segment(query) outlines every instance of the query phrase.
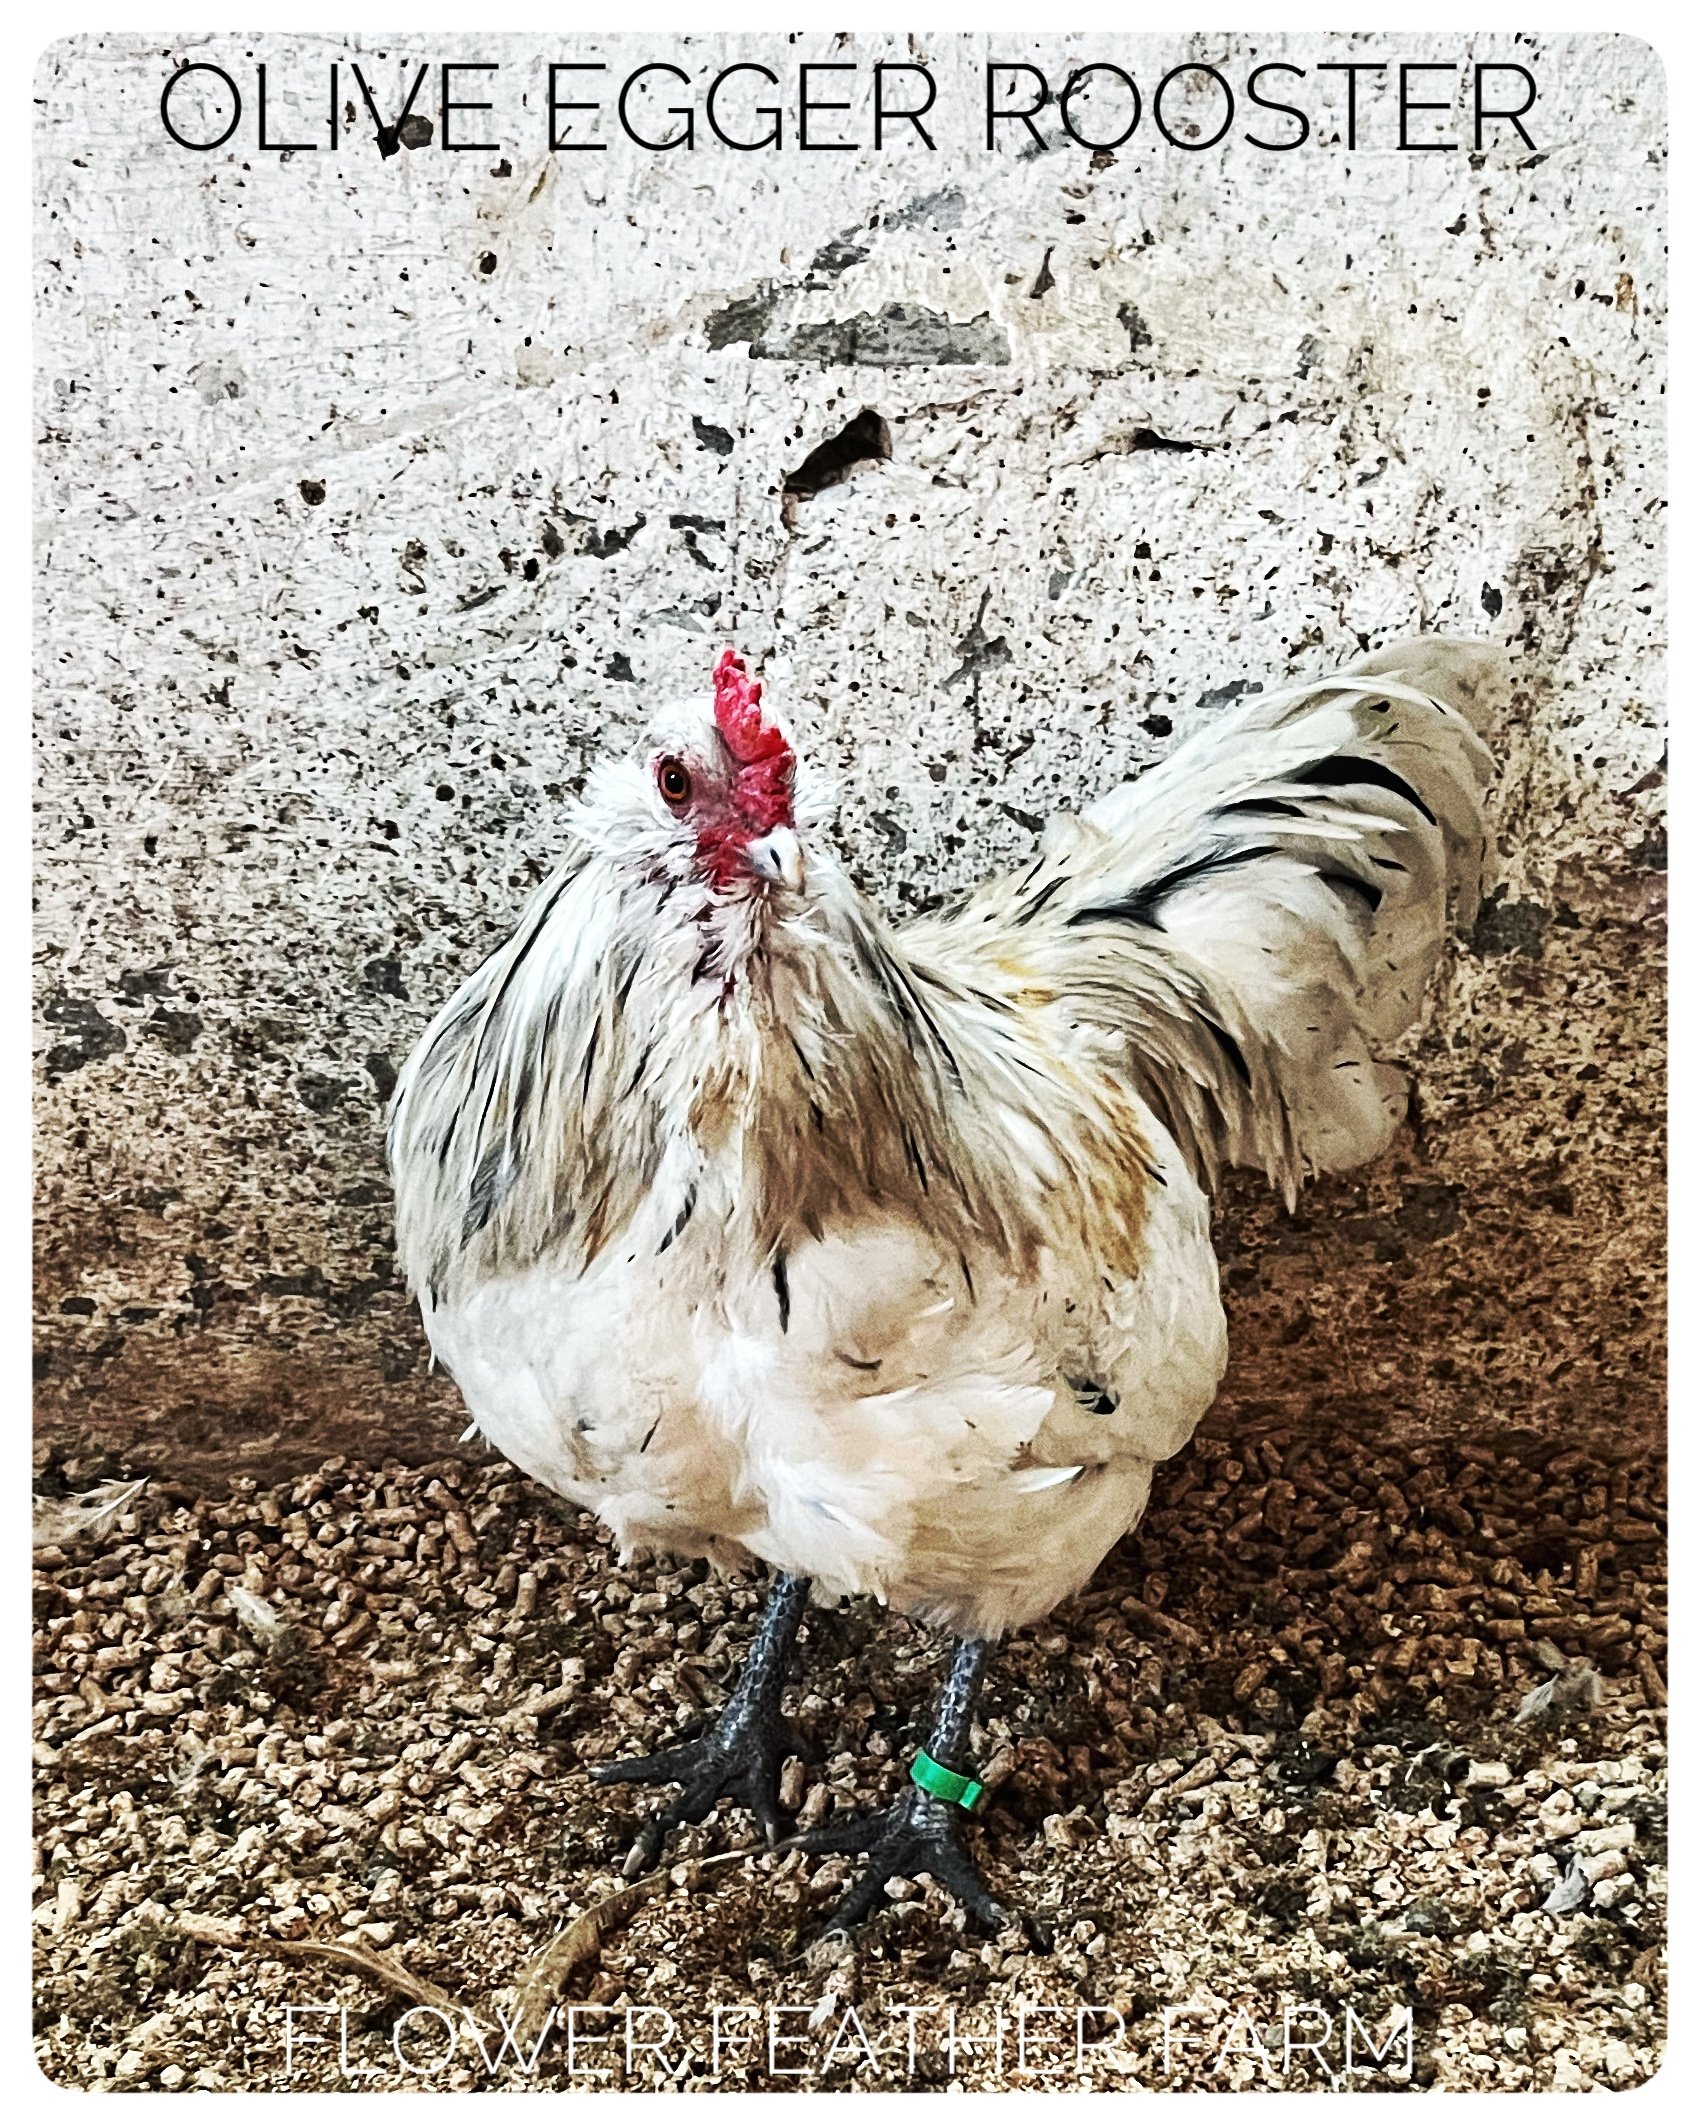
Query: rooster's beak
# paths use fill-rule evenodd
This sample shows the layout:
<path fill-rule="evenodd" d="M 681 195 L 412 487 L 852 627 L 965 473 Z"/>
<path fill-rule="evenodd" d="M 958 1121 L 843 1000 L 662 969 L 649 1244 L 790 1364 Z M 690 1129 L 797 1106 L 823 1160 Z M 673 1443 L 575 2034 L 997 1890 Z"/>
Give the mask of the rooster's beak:
<path fill-rule="evenodd" d="M 800 890 L 804 881 L 804 859 L 796 833 L 789 826 L 777 826 L 764 836 L 753 839 L 746 844 L 746 855 L 751 868 L 760 876 L 783 884 L 792 891 Z"/>

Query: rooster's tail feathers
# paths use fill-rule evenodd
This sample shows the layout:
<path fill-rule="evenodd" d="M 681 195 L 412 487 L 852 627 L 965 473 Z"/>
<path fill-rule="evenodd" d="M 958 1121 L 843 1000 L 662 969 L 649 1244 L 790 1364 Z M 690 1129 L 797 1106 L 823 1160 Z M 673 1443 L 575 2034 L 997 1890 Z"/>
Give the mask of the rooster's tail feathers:
<path fill-rule="evenodd" d="M 1336 677 L 1250 698 L 1144 776 L 1111 792 L 1077 821 L 1056 821 L 1042 870 L 1013 889 L 1020 903 L 1046 893 L 1052 915 L 1042 926 L 1066 987 L 1092 1019 L 1125 1036 L 1137 1085 L 1208 1181 L 1223 1162 L 1260 1167 L 1290 1198 L 1306 1171 L 1347 1169 L 1383 1151 L 1404 1113 L 1404 1078 L 1379 1057 L 1414 1026 L 1450 924 L 1469 925 L 1479 905 L 1485 846 L 1481 799 L 1493 762 L 1481 735 L 1500 687 L 1501 658 L 1482 643 L 1421 636 L 1392 644 Z"/>

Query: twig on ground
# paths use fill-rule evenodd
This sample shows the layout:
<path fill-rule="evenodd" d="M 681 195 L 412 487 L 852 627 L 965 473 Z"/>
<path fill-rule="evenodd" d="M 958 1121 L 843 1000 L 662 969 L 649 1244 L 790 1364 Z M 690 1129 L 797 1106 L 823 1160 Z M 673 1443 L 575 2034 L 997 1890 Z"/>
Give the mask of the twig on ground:
<path fill-rule="evenodd" d="M 672 1867 L 664 1867 L 619 1888 L 580 1915 L 556 1936 L 523 1970 L 515 1994 L 515 2033 L 521 2046 L 532 2044 L 570 1975 L 597 1953 L 615 1931 L 626 1924 L 641 1906 L 670 1883 Z M 743 1846 L 693 1862 L 699 1871 L 789 1848 L 793 1840 L 773 1845 Z"/>
<path fill-rule="evenodd" d="M 348 1943 L 309 1938 L 293 1940 L 254 1938 L 224 1943 L 233 1948 L 286 1959 L 324 1961 L 355 1972 L 379 1988 L 423 2006 L 476 2023 L 477 2018 L 466 2004 L 432 1981 L 418 1977 L 395 1958 Z"/>

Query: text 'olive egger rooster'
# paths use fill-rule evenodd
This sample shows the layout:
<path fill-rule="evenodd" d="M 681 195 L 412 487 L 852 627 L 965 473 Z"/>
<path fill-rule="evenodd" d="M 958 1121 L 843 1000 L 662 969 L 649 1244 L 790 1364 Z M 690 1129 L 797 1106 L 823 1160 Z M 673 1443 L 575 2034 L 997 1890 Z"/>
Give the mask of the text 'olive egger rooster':
<path fill-rule="evenodd" d="M 652 1862 L 669 1830 L 733 1795 L 775 1835 L 786 1660 L 807 1599 L 870 1595 L 959 1638 L 930 1739 L 899 1799 L 877 1815 L 828 1817 L 803 1842 L 872 1856 L 835 1922 L 864 1917 L 891 1876 L 928 1872 L 981 1920 L 1001 1918 L 960 1841 L 978 1790 L 966 1761 L 974 1696 L 991 1643 L 1074 1594 L 1145 1508 L 1155 1465 L 1185 1444 L 1213 1398 L 1226 1356 L 1206 1193 L 1225 1164 L 1258 1168 L 1290 1199 L 1307 1173 L 1353 1168 L 1386 1148 L 1404 1111 L 1404 1079 L 1379 1059 L 1413 1024 L 1451 921 L 1469 922 L 1479 895 L 1488 753 L 1479 734 L 1499 659 L 1480 643 L 1413 637 L 1334 677 L 1248 697 L 1152 770 L 1049 826 L 1036 859 L 951 912 L 888 928 L 818 836 L 819 792 L 735 653 L 720 657 L 712 695 L 666 709 L 638 757 L 598 767 L 573 815 L 574 847 L 500 948 L 437 1015 L 401 1075 L 390 1124 L 400 1249 L 430 1340 L 486 1437 L 536 1480 L 601 1517 L 622 1544 L 773 1568 L 773 1594 L 748 1663 L 718 1722 L 699 1738 L 597 1774 L 682 1787 L 642 1836 L 632 1864 Z"/>

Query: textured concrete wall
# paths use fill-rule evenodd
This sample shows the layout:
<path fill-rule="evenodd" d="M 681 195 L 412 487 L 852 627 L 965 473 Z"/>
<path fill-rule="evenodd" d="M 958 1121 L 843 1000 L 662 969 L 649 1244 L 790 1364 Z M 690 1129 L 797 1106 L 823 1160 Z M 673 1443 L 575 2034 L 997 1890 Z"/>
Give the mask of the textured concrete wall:
<path fill-rule="evenodd" d="M 1646 48 L 1610 39 L 1303 39 L 845 40 L 516 40 L 80 40 L 51 50 L 38 74 L 40 1279 L 43 1419 L 177 1457 L 445 1438 L 458 1423 L 393 1284 L 380 1115 L 396 1067 L 437 1001 L 497 940 L 562 847 L 561 800 L 657 696 L 698 686 L 724 640 L 749 651 L 843 791 L 840 837 L 866 886 L 896 914 L 1027 855 L 1042 816 L 1155 759 L 1234 696 L 1418 625 L 1493 633 L 1515 647 L 1519 690 L 1499 741 L 1498 894 L 1458 960 L 1423 1046 L 1418 1124 L 1382 1169 L 1316 1192 L 1293 1219 L 1246 1189 L 1224 1204 L 1223 1241 L 1239 1351 L 1222 1418 L 1631 1435 L 1657 1422 L 1659 1176 L 1663 77 Z M 849 127 L 866 139 L 870 62 L 932 63 L 937 152 L 895 134 L 882 153 L 544 152 L 545 62 L 674 58 L 700 83 L 733 57 L 773 63 L 792 125 L 798 60 L 860 60 Z M 1294 62 L 1315 136 L 1296 153 L 1258 152 L 1242 114 L 1221 148 L 1191 152 L 1141 132 L 1112 154 L 981 143 L 979 73 L 987 57 L 1125 63 L 1148 92 L 1172 65 Z M 340 152 L 260 153 L 253 133 L 253 64 L 268 63 L 273 138 L 322 141 L 328 65 L 358 60 L 385 110 L 419 61 L 497 59 L 493 154 L 440 152 L 435 74 L 389 155 L 354 106 Z M 1502 124 L 1472 153 L 1467 111 L 1419 121 L 1455 152 L 1398 152 L 1394 75 L 1363 81 L 1360 147 L 1345 148 L 1342 58 L 1462 62 L 1519 59 L 1538 79 L 1533 154 Z M 162 136 L 159 91 L 183 57 L 226 64 L 250 96 L 228 149 L 191 155 Z M 861 414 L 872 458 L 817 493 L 785 496 L 786 480 Z M 1164 104 L 1172 130 L 1215 125 L 1201 75 Z"/>

